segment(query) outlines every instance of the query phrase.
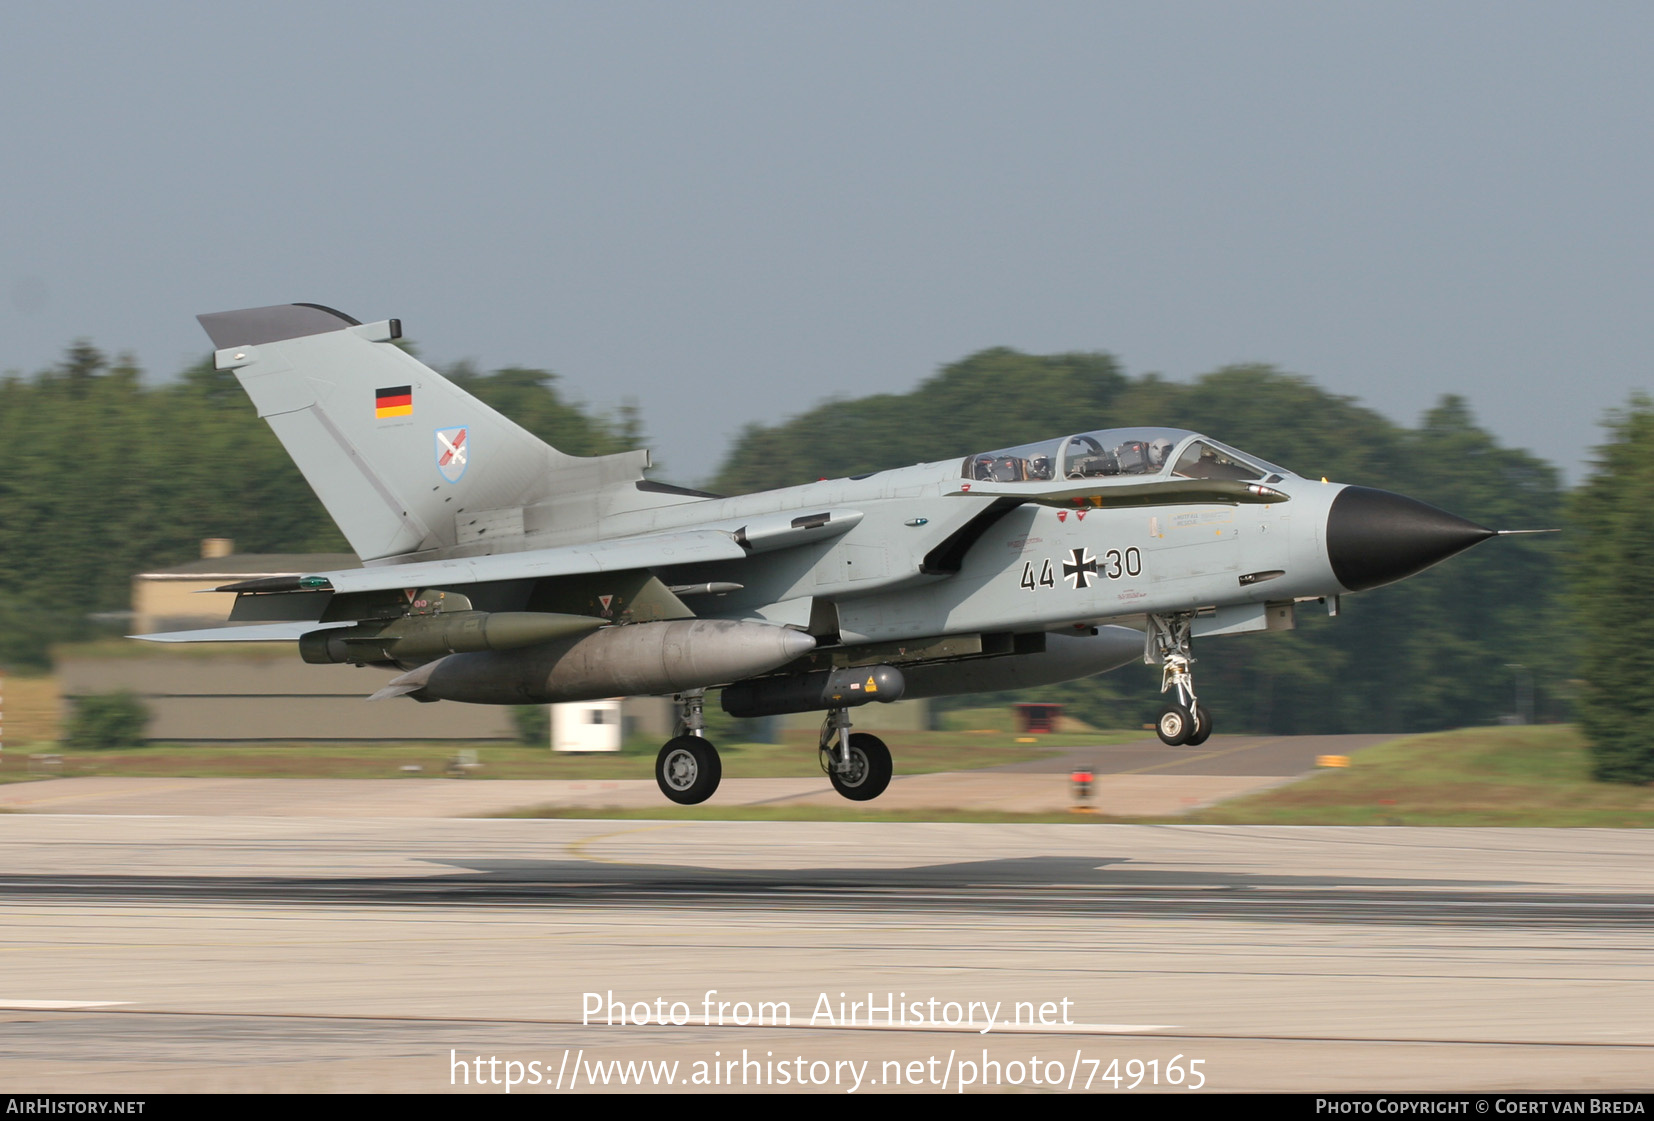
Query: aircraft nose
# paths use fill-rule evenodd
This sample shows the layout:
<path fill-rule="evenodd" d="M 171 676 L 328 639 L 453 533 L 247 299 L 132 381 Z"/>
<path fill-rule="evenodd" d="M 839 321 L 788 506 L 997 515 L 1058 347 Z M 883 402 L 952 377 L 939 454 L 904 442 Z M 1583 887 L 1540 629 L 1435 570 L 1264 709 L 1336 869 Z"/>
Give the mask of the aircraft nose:
<path fill-rule="evenodd" d="M 1380 586 L 1415 574 L 1497 533 L 1473 522 L 1411 498 L 1377 489 L 1349 485 L 1336 496 L 1329 510 L 1326 527 L 1326 549 L 1335 576 L 1346 589 L 1358 591 Z"/>

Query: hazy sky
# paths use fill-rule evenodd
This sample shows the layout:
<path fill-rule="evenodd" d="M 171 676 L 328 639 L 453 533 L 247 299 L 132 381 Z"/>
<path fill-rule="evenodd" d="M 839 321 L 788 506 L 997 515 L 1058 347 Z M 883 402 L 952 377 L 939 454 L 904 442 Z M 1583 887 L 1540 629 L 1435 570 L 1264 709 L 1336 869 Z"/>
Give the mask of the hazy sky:
<path fill-rule="evenodd" d="M 635 397 L 668 479 L 704 479 L 745 422 L 775 422 L 829 397 L 908 390 L 939 366 L 983 347 L 1112 351 L 1128 369 L 1184 380 L 1231 362 L 1269 361 L 1409 424 L 1444 391 L 1466 395 L 1484 425 L 1579 475 L 1603 413 L 1649 383 L 1654 342 L 1654 4 L 1475 3 L 729 2 L 193 3 L 1 5 L 0 370 L 36 371 L 80 336 L 168 377 L 208 351 L 195 313 L 293 301 L 326 303 L 366 320 L 400 316 L 428 361 L 551 367 L 571 394 L 601 409 Z"/>

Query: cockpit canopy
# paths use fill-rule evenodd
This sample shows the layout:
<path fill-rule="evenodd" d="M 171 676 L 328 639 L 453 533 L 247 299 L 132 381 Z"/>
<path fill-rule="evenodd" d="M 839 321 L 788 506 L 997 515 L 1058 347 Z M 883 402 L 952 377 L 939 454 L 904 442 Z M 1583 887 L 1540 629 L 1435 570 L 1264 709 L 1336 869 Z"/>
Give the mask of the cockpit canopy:
<path fill-rule="evenodd" d="M 1100 430 L 969 456 L 963 461 L 962 476 L 966 479 L 1005 482 L 1100 479 L 1128 476 L 1160 476 L 1188 478 L 1277 481 L 1290 472 L 1189 431 L 1180 429 L 1143 427 Z"/>

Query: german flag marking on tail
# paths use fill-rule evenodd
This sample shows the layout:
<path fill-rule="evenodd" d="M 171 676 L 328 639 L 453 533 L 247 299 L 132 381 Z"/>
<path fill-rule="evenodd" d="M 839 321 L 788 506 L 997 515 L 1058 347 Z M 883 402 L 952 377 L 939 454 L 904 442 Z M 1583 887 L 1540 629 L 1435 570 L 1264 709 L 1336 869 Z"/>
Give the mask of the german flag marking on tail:
<path fill-rule="evenodd" d="M 384 418 L 410 416 L 413 410 L 412 403 L 411 384 L 397 387 L 379 388 L 376 392 L 376 418 Z"/>

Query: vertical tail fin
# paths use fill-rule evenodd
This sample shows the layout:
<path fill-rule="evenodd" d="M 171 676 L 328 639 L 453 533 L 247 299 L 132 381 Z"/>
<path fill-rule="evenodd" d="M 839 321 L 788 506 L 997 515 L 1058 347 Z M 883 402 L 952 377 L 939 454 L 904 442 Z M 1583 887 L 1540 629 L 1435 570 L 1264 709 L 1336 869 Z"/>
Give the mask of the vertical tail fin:
<path fill-rule="evenodd" d="M 364 325 L 337 311 L 314 304 L 293 304 L 201 315 L 197 317 L 214 343 L 216 367 L 232 370 L 358 555 L 365 561 L 449 549 L 523 531 L 522 508 L 573 492 L 591 492 L 641 478 L 649 456 L 643 450 L 590 459 L 560 453 L 392 344 L 401 334 L 397 319 Z"/>

